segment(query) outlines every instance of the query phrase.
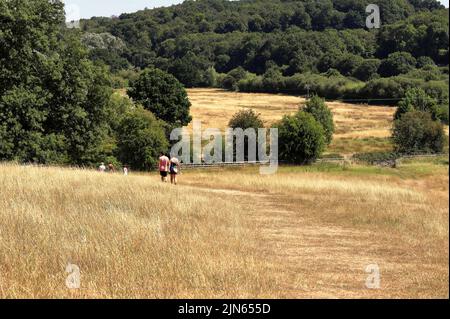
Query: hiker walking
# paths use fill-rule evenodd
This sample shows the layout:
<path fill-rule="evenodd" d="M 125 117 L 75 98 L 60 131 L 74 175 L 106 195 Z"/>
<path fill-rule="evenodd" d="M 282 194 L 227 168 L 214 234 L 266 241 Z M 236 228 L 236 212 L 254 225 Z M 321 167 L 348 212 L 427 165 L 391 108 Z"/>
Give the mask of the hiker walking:
<path fill-rule="evenodd" d="M 159 159 L 159 169 L 162 183 L 163 182 L 167 182 L 167 180 L 169 169 L 170 161 L 168 157 L 163 153 L 161 151 Z"/>
<path fill-rule="evenodd" d="M 177 185 L 177 175 L 179 174 L 180 170 L 180 161 L 175 156 L 170 159 L 170 170 L 171 184 Z"/>
<path fill-rule="evenodd" d="M 98 171 L 104 173 L 106 171 L 106 167 L 104 163 L 102 162 L 98 169 Z"/>
<path fill-rule="evenodd" d="M 109 163 L 108 166 L 108 171 L 109 173 L 113 173 L 115 172 L 115 168 L 113 164 L 111 163 Z"/>

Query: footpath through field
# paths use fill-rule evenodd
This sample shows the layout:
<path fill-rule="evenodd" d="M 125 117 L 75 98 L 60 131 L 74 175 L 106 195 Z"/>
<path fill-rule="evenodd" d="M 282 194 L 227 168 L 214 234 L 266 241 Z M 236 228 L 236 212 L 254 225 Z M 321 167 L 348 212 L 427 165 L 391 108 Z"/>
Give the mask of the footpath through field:
<path fill-rule="evenodd" d="M 239 201 L 246 209 L 243 213 L 248 222 L 258 225 L 258 239 L 253 242 L 253 247 L 264 260 L 276 283 L 276 291 L 267 293 L 272 296 L 283 298 L 397 298 L 426 297 L 430 294 L 429 287 L 412 287 L 405 274 L 413 278 L 420 276 L 420 270 L 416 269 L 409 252 L 405 251 L 402 245 L 395 241 L 387 240 L 380 235 L 354 228 L 346 228 L 334 225 L 323 224 L 303 214 L 302 207 L 290 205 L 289 199 L 277 195 L 226 189 L 210 189 L 194 183 L 187 187 L 193 190 L 214 193 L 231 201 Z M 376 265 L 380 266 L 380 289 L 369 289 L 365 284 L 374 282 L 370 275 Z"/>

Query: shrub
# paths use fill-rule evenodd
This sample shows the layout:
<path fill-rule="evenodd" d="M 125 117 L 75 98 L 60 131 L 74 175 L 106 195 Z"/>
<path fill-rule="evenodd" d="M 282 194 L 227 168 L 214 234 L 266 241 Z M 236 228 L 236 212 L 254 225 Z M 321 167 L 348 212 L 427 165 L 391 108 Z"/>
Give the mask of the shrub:
<path fill-rule="evenodd" d="M 191 122 L 192 118 L 189 114 L 191 105 L 186 91 L 182 84 L 173 76 L 159 69 L 147 69 L 141 73 L 138 79 L 131 82 L 131 85 L 127 92 L 130 97 L 136 102 L 143 105 L 145 109 L 150 111 L 158 118 L 172 125 L 180 126 L 185 126 Z"/>
<path fill-rule="evenodd" d="M 378 70 L 380 66 L 381 62 L 380 60 L 376 59 L 367 59 L 362 62 L 359 66 L 353 73 L 353 76 L 362 81 L 367 81 L 377 76 L 378 76 Z"/>
<path fill-rule="evenodd" d="M 364 59 L 359 56 L 358 56 L 351 54 L 346 54 L 340 58 L 336 66 L 336 67 L 342 75 L 346 76 L 350 76 L 354 73 L 356 69 L 360 67 L 364 60 Z"/>
<path fill-rule="evenodd" d="M 283 118 L 276 126 L 279 130 L 279 150 L 280 158 L 289 162 L 303 164 L 310 163 L 320 157 L 325 147 L 325 137 L 323 128 L 321 124 L 317 122 L 311 114 L 301 111 L 296 114 L 291 116 L 284 116 Z"/>
<path fill-rule="evenodd" d="M 332 113 L 326 104 L 324 99 L 317 96 L 313 96 L 306 104 L 304 111 L 311 114 L 315 119 L 317 121 L 321 124 L 324 130 L 325 136 L 325 140 L 328 146 L 331 143 L 335 129 L 333 118 L 333 114 Z"/>
<path fill-rule="evenodd" d="M 232 118 L 229 123 L 229 127 L 235 129 L 240 128 L 245 131 L 246 129 L 253 128 L 256 134 L 256 138 L 258 138 L 258 129 L 264 128 L 264 123 L 259 114 L 257 114 L 254 110 L 250 109 L 245 109 L 247 110 L 242 110 L 236 113 Z M 248 141 L 248 137 L 244 137 L 244 160 L 249 160 L 248 152 L 248 148 L 249 144 Z M 236 138 L 233 141 L 234 150 L 236 150 Z"/>
<path fill-rule="evenodd" d="M 437 112 L 437 116 L 439 120 L 443 123 L 447 125 L 449 125 L 449 106 L 447 103 L 446 105 L 442 105 L 438 106 Z"/>
<path fill-rule="evenodd" d="M 234 128 L 241 128 L 244 130 L 249 128 L 253 128 L 257 131 L 260 128 L 264 128 L 264 123 L 261 118 L 259 113 L 258 115 L 254 110 L 250 109 L 246 109 L 238 112 L 233 116 L 229 123 L 229 127 Z"/>
<path fill-rule="evenodd" d="M 427 56 L 422 56 L 417 59 L 417 68 L 422 68 L 426 66 L 436 66 L 436 65 L 432 58 L 431 58 Z"/>
<path fill-rule="evenodd" d="M 397 104 L 397 98 L 400 99 L 404 97 L 407 90 L 418 85 L 421 81 L 415 81 L 411 79 L 407 79 L 399 77 L 393 77 L 389 78 L 381 78 L 372 80 L 368 82 L 360 89 L 356 92 L 350 94 L 348 97 L 366 99 L 370 102 L 370 100 L 374 100 L 376 103 L 383 104 L 393 105 Z"/>
<path fill-rule="evenodd" d="M 364 153 L 354 154 L 352 158 L 357 161 L 363 162 L 371 165 L 384 162 L 388 162 L 397 160 L 401 156 L 397 153 L 393 152 L 373 152 L 371 153 Z"/>
<path fill-rule="evenodd" d="M 398 108 L 395 114 L 394 119 L 398 119 L 404 114 L 411 111 L 415 110 L 430 113 L 433 119 L 436 120 L 438 111 L 437 106 L 437 101 L 426 94 L 425 91 L 419 88 L 412 88 L 407 91 L 403 100 L 399 103 Z"/>
<path fill-rule="evenodd" d="M 439 153 L 443 151 L 445 145 L 446 137 L 442 124 L 438 121 L 433 120 L 430 113 L 419 111 L 413 111 L 403 114 L 400 119 L 399 119 L 394 122 L 393 133 L 393 139 L 395 146 L 395 150 L 400 153 L 410 154 L 421 153 Z"/>
<path fill-rule="evenodd" d="M 237 85 L 239 81 L 244 79 L 247 77 L 247 73 L 242 67 L 238 67 L 238 68 L 231 70 L 223 79 L 221 84 L 223 88 L 230 90 L 237 90 Z"/>
<path fill-rule="evenodd" d="M 382 61 L 379 72 L 382 76 L 387 77 L 396 76 L 400 74 L 404 74 L 414 69 L 416 65 L 416 60 L 410 53 L 406 52 L 396 52 L 389 55 L 388 58 Z"/>
<path fill-rule="evenodd" d="M 161 151 L 166 152 L 169 146 L 169 144 L 165 135 L 164 123 L 156 118 L 152 113 L 140 107 L 129 112 L 122 118 L 117 131 L 118 147 L 117 152 L 117 156 L 122 163 L 130 165 L 133 169 L 140 170 L 147 170 L 152 168 L 157 163 L 157 159 Z"/>

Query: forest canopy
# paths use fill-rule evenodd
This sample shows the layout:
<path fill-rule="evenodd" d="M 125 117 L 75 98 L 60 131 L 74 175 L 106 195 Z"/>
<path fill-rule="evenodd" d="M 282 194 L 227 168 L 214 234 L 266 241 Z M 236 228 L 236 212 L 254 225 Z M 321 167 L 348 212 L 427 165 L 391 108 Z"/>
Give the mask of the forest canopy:
<path fill-rule="evenodd" d="M 171 73 L 187 87 L 222 87 L 228 89 L 256 92 L 281 92 L 304 95 L 308 91 L 329 98 L 365 99 L 372 96 L 387 102 L 388 98 L 399 100 L 407 89 L 418 86 L 445 103 L 448 97 L 448 76 L 449 20 L 448 11 L 436 0 L 377 0 L 381 13 L 381 29 L 366 29 L 366 6 L 373 1 L 359 0 L 257 0 L 228 1 L 224 0 L 186 0 L 182 4 L 169 7 L 144 10 L 111 18 L 94 18 L 82 21 L 85 42 L 91 46 L 91 58 L 96 61 L 102 61 L 123 79 L 118 85 L 126 86 L 130 70 L 138 71 L 148 67 L 155 67 Z M 104 39 L 107 34 L 118 40 L 92 48 L 99 33 Z M 387 94 L 381 94 L 376 89 L 385 78 L 388 84 Z M 391 79 L 401 84 L 390 87 Z"/>

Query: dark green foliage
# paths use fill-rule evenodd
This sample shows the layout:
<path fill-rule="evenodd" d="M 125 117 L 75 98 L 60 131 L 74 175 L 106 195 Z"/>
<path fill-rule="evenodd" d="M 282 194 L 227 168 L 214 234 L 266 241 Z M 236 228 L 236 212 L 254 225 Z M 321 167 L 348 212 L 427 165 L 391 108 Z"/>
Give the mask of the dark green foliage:
<path fill-rule="evenodd" d="M 11 1 L 0 0 L 0 160 L 17 160 L 22 162 L 59 163 L 71 163 L 82 164 L 95 162 L 100 152 L 100 146 L 105 135 L 106 119 L 106 109 L 111 93 L 109 79 L 106 71 L 93 65 L 81 43 L 77 32 L 64 29 L 64 11 L 62 2 L 56 1 L 37 0 L 32 2 L 15 0 Z"/>
<path fill-rule="evenodd" d="M 127 92 L 130 97 L 137 103 L 142 104 L 144 108 L 150 111 L 158 118 L 172 125 L 181 127 L 189 124 L 192 119 L 189 114 L 191 105 L 184 87 L 175 77 L 161 70 L 152 68 L 146 70 L 141 73 L 138 79 L 131 82 L 130 87 Z"/>
<path fill-rule="evenodd" d="M 352 157 L 354 160 L 366 163 L 371 165 L 378 164 L 385 162 L 394 162 L 402 156 L 398 153 L 394 152 L 373 152 L 371 153 L 364 153 L 354 154 Z"/>
<path fill-rule="evenodd" d="M 444 124 L 449 125 L 449 105 L 448 103 L 443 105 L 438 106 L 437 112 L 437 116 L 440 121 Z"/>
<path fill-rule="evenodd" d="M 312 115 L 305 112 L 301 111 L 296 114 L 291 116 L 284 116 L 283 118 L 276 126 L 279 130 L 279 145 L 280 159 L 293 163 L 304 164 L 310 163 L 318 159 L 324 150 L 326 144 L 324 131 L 322 125 L 316 121 Z"/>
<path fill-rule="evenodd" d="M 380 74 L 385 77 L 389 77 L 407 73 L 415 68 L 417 62 L 415 58 L 411 54 L 407 52 L 396 52 L 389 55 L 387 59 L 383 60 L 380 66 L 379 71 Z"/>
<path fill-rule="evenodd" d="M 368 81 L 373 78 L 376 78 L 378 75 L 378 70 L 381 64 L 381 61 L 377 59 L 367 59 L 361 62 L 361 63 L 356 69 L 353 74 L 353 76 L 362 81 Z"/>
<path fill-rule="evenodd" d="M 235 69 L 230 71 L 223 79 L 221 85 L 224 88 L 231 90 L 236 90 L 237 88 L 237 84 L 240 80 L 244 79 L 247 75 L 247 72 L 241 67 L 239 67 Z"/>
<path fill-rule="evenodd" d="M 177 59 L 172 62 L 168 68 L 168 71 L 172 74 L 181 82 L 187 87 L 196 87 L 203 86 L 208 84 L 206 78 L 206 70 L 213 65 L 212 63 L 202 57 L 197 56 L 197 55 L 190 51 L 180 59 Z"/>
<path fill-rule="evenodd" d="M 417 59 L 417 68 L 423 68 L 429 66 L 435 66 L 433 59 L 427 56 L 422 56 Z"/>
<path fill-rule="evenodd" d="M 345 54 L 341 57 L 340 57 L 337 63 L 336 67 L 342 75 L 346 76 L 350 76 L 353 75 L 356 70 L 360 67 L 364 60 L 362 57 L 352 54 Z"/>
<path fill-rule="evenodd" d="M 256 132 L 260 128 L 264 128 L 264 123 L 261 118 L 260 114 L 258 114 L 252 109 L 246 109 L 238 112 L 233 116 L 229 123 L 229 127 L 234 129 L 237 128 L 241 128 L 244 130 L 249 128 L 253 128 Z"/>
<path fill-rule="evenodd" d="M 160 152 L 168 152 L 169 144 L 165 136 L 164 123 L 156 118 L 152 113 L 141 108 L 137 108 L 126 113 L 121 120 L 117 129 L 117 156 L 122 163 L 129 165 L 136 170 L 147 170 L 151 169 L 156 165 Z"/>
<path fill-rule="evenodd" d="M 386 26 L 380 30 L 379 39 L 378 55 L 383 58 L 387 57 L 391 53 L 402 51 L 412 53 L 415 57 L 428 56 L 438 63 L 448 64 L 448 57 L 449 35 L 449 23 L 448 10 L 435 10 L 432 12 L 422 12 L 414 15 L 405 20 L 397 20 L 394 24 Z"/>
<path fill-rule="evenodd" d="M 426 55 L 436 63 L 448 65 L 448 12 L 435 0 L 420 1 L 396 0 L 381 0 L 376 3 L 381 7 L 382 27 L 378 32 L 365 29 L 366 7 L 369 2 L 364 0 L 253 0 L 237 1 L 215 0 L 190 1 L 168 8 L 160 8 L 122 15 L 117 19 L 94 18 L 83 22 L 83 29 L 90 33 L 109 33 L 125 42 L 128 49 L 116 53 L 135 67 L 144 68 L 153 66 L 172 73 L 187 87 L 209 86 L 207 69 L 213 67 L 220 73 L 227 74 L 231 71 L 240 68 L 256 75 L 265 77 L 265 83 L 255 82 L 260 90 L 274 92 L 284 90 L 280 78 L 273 70 L 278 69 L 284 77 L 308 73 L 326 73 L 330 69 L 335 69 L 345 76 L 367 81 L 378 77 L 377 60 L 383 60 L 382 76 L 391 76 L 407 73 L 417 64 L 403 53 L 411 53 L 415 59 Z M 222 82 L 223 87 L 234 90 L 239 86 L 239 81 L 248 79 L 231 75 Z M 117 66 L 121 60 L 98 55 L 94 58 L 106 60 Z M 387 56 L 403 51 L 402 56 Z"/>
<path fill-rule="evenodd" d="M 438 121 L 433 120 L 430 113 L 418 111 L 412 111 L 402 115 L 401 118 L 394 122 L 393 133 L 393 140 L 395 144 L 396 151 L 400 153 L 410 154 L 425 153 L 442 153 L 446 142 L 446 135 L 443 128 L 443 125 Z"/>
<path fill-rule="evenodd" d="M 248 129 L 254 129 L 256 134 L 256 138 L 258 138 L 258 129 L 264 128 L 264 123 L 259 113 L 258 115 L 254 110 L 250 109 L 246 109 L 238 112 L 233 116 L 228 125 L 231 128 L 236 129 L 240 128 L 244 131 Z M 244 160 L 248 161 L 248 137 L 244 137 Z M 234 150 L 236 150 L 236 142 L 234 139 Z"/>
<path fill-rule="evenodd" d="M 311 114 L 322 126 L 324 130 L 326 144 L 329 145 L 332 141 L 335 128 L 333 117 L 333 115 L 331 111 L 326 104 L 324 99 L 317 96 L 313 96 L 306 104 L 303 110 L 306 112 Z"/>

